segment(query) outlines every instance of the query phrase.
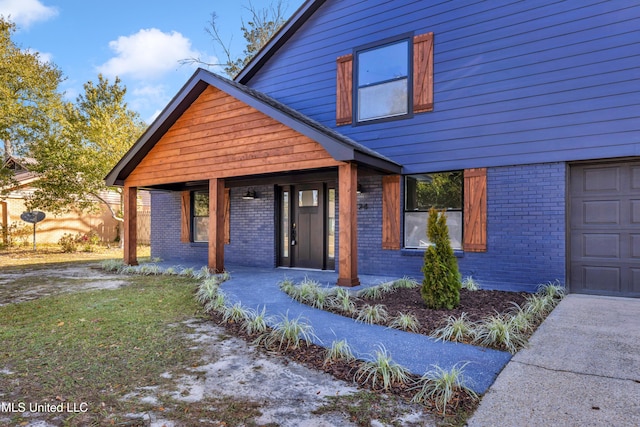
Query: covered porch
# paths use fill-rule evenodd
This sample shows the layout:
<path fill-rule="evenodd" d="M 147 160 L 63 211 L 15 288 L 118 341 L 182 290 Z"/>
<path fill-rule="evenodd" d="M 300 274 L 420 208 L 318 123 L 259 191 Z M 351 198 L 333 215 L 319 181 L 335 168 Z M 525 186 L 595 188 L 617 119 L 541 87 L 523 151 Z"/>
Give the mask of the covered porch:
<path fill-rule="evenodd" d="M 305 175 L 309 181 L 322 182 L 327 175 L 334 176 L 335 186 L 333 190 L 338 196 L 336 220 L 340 223 L 337 235 L 335 268 L 338 273 L 337 283 L 342 286 L 357 286 L 360 282 L 358 275 L 358 173 L 383 175 L 390 182 L 389 189 L 398 195 L 401 167 L 393 162 L 264 95 L 246 87 L 200 69 L 106 178 L 109 185 L 121 185 L 124 189 L 124 262 L 131 265 L 137 264 L 136 243 L 137 220 L 136 216 L 137 190 L 144 189 L 180 192 L 185 199 L 194 187 L 204 189 L 208 197 L 208 220 L 206 232 L 207 264 L 212 272 L 222 272 L 225 268 L 225 247 L 230 235 L 229 193 L 232 189 L 248 183 L 269 183 L 284 192 L 296 189 L 296 194 L 289 193 L 289 201 L 299 197 L 300 211 L 307 207 L 327 210 L 326 206 L 314 199 L 325 194 L 304 185 L 291 186 L 298 181 L 296 176 Z M 280 235 L 282 241 L 288 237 L 293 251 L 300 225 L 291 218 L 289 224 L 290 230 Z M 181 239 L 193 239 L 193 233 L 183 221 Z M 185 210 L 192 209 L 192 203 L 183 202 L 181 216 L 191 217 Z M 399 204 L 396 204 L 397 217 L 390 220 L 399 233 Z M 276 206 L 275 216 L 279 222 L 278 227 L 288 227 L 281 222 Z M 307 194 L 310 201 L 306 206 Z"/>

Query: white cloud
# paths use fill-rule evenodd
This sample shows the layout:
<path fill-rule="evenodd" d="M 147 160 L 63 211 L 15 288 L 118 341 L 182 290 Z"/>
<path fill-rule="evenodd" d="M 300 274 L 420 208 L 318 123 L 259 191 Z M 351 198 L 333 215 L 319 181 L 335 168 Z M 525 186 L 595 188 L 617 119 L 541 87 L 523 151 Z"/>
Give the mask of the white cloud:
<path fill-rule="evenodd" d="M 130 36 L 122 36 L 109 43 L 109 48 L 117 54 L 102 65 L 97 67 L 97 71 L 110 78 L 127 76 L 137 80 L 156 80 L 161 78 L 171 71 L 175 71 L 181 66 L 179 62 L 185 59 L 199 57 L 200 53 L 192 49 L 191 41 L 178 32 L 165 33 L 157 29 L 142 29 L 137 33 Z"/>
<path fill-rule="evenodd" d="M 56 8 L 43 5 L 39 0 L 0 0 L 0 14 L 14 22 L 20 27 L 28 28 L 32 24 L 39 21 L 45 21 L 58 15 L 58 11 Z"/>

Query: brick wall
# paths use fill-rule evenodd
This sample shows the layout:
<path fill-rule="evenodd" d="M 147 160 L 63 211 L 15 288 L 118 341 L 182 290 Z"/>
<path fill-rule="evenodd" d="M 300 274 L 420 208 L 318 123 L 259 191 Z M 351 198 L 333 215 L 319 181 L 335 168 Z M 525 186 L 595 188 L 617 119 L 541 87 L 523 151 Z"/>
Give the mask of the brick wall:
<path fill-rule="evenodd" d="M 225 263 L 230 264 L 269 267 L 275 267 L 274 232 L 274 186 L 250 187 L 257 192 L 258 198 L 251 200 L 241 199 L 249 188 L 232 188 L 230 192 L 230 244 L 225 245 Z M 180 238 L 180 202 L 180 192 L 165 192 L 153 191 L 151 197 L 152 212 L 151 241 L 151 255 L 178 264 L 184 260 L 206 264 L 208 257 L 208 248 L 206 243 L 181 243 Z"/>
<path fill-rule="evenodd" d="M 488 249 L 485 253 L 457 252 L 459 267 L 463 276 L 471 275 L 486 288 L 517 290 L 534 290 L 538 284 L 558 280 L 564 283 L 565 275 L 565 163 L 544 164 L 494 168 L 488 169 L 488 216 L 487 221 Z M 417 250 L 390 251 L 381 249 L 381 232 L 382 214 L 381 197 L 382 185 L 380 177 L 364 177 L 359 180 L 365 192 L 358 197 L 359 272 L 399 276 L 409 275 L 421 280 L 422 272 L 423 251 Z"/>

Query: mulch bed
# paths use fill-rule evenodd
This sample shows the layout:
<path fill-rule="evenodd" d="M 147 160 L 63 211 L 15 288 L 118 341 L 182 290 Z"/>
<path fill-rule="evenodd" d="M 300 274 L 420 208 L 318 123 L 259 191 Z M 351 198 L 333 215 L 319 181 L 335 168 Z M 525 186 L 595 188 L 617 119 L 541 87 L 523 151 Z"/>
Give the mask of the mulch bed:
<path fill-rule="evenodd" d="M 452 310 L 432 310 L 425 307 L 418 289 L 399 289 L 376 300 L 355 299 L 357 306 L 380 304 L 384 305 L 390 316 L 395 316 L 398 312 L 411 313 L 417 318 L 421 325 L 419 333 L 428 335 L 436 329 L 444 325 L 448 316 L 458 316 L 465 311 L 470 320 L 477 321 L 496 314 L 505 312 L 513 308 L 515 304 L 522 305 L 529 294 L 525 293 L 481 290 L 475 291 L 461 290 L 459 307 Z M 261 350 L 273 354 L 278 354 L 314 369 L 328 373 L 339 379 L 349 382 L 354 382 L 354 375 L 362 363 L 358 361 L 348 362 L 341 361 L 325 364 L 326 348 L 309 343 L 298 348 L 279 351 L 262 347 Z M 452 403 L 453 415 L 471 413 L 478 404 L 465 393 L 457 393 Z M 214 321 L 223 325 L 230 334 L 243 338 L 250 342 L 254 341 L 257 336 L 249 336 L 238 323 L 222 323 L 222 316 L 214 311 L 211 316 Z M 394 385 L 389 393 L 402 397 L 408 400 L 415 394 L 415 390 L 409 390 L 409 386 L 403 385 Z M 426 409 L 435 413 L 435 407 L 427 405 Z M 371 390 L 369 385 L 365 384 L 360 386 Z M 376 392 L 381 390 L 372 390 Z"/>

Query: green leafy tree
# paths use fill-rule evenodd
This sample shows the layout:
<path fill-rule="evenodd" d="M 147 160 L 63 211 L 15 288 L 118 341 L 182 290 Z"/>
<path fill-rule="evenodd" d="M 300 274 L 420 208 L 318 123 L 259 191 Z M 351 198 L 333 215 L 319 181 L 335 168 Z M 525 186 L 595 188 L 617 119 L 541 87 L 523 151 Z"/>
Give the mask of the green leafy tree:
<path fill-rule="evenodd" d="M 244 8 L 252 15 L 246 23 L 243 18 L 241 28 L 246 44 L 242 56 L 236 56 L 232 54 L 230 47 L 230 43 L 225 43 L 221 35 L 217 22 L 218 17 L 215 12 L 212 12 L 208 26 L 205 30 L 211 37 L 215 44 L 221 48 L 225 58 L 224 62 L 216 63 L 208 63 L 203 61 L 198 58 L 192 58 L 182 61 L 184 63 L 197 63 L 208 67 L 217 66 L 222 66 L 226 74 L 233 79 L 251 60 L 273 36 L 286 21 L 285 12 L 287 7 L 283 5 L 282 0 L 278 0 L 275 4 L 272 3 L 269 7 L 261 9 L 256 9 L 253 4 L 249 3 L 249 6 Z"/>
<path fill-rule="evenodd" d="M 58 90 L 59 85 L 63 79 L 62 73 L 54 64 L 44 61 L 38 54 L 21 48 L 13 42 L 12 37 L 16 30 L 15 24 L 0 16 L 0 140 L 3 144 L 4 154 L 23 156 L 27 155 L 27 143 L 41 138 L 49 132 L 51 127 L 55 125 L 55 114 L 60 104 L 61 96 Z M 0 167 L 0 187 L 7 187 L 11 182 L 11 175 L 4 169 Z"/>
<path fill-rule="evenodd" d="M 100 202 L 109 208 L 114 218 L 122 220 L 120 212 L 113 210 L 102 196 L 107 188 L 103 179 L 137 139 L 144 129 L 144 124 L 136 113 L 129 109 L 125 100 L 126 89 L 117 77 L 112 85 L 100 74 L 97 83 L 87 82 L 84 86 L 84 93 L 77 98 L 76 104 L 64 103 L 59 110 L 58 125 L 45 138 L 32 142 L 29 147 L 30 154 L 36 161 L 32 171 L 39 173 L 40 179 L 34 182 L 36 190 L 29 201 L 30 208 L 38 208 L 57 213 L 77 209 L 82 210 L 95 209 Z M 121 192 L 120 188 L 112 188 L 113 191 Z"/>
<path fill-rule="evenodd" d="M 461 279 L 456 258 L 450 243 L 448 228 L 444 211 L 440 212 L 433 207 L 429 212 L 427 231 L 428 240 L 432 243 L 427 249 L 424 256 L 424 264 L 422 269 L 424 277 L 421 289 L 421 296 L 428 307 L 434 309 L 452 309 L 459 305 L 461 284 Z"/>

